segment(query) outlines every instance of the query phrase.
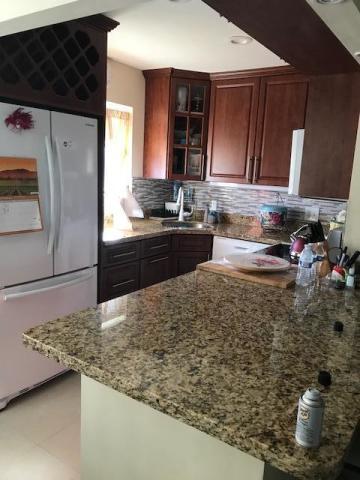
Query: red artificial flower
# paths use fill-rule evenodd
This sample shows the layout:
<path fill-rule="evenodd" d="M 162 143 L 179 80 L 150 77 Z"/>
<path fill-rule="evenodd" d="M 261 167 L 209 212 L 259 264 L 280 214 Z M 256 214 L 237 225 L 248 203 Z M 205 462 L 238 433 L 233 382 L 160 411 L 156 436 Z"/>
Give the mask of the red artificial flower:
<path fill-rule="evenodd" d="M 5 119 L 5 123 L 7 127 L 12 129 L 13 131 L 20 132 L 23 130 L 28 130 L 34 128 L 34 121 L 31 112 L 25 112 L 23 107 L 17 109 Z"/>

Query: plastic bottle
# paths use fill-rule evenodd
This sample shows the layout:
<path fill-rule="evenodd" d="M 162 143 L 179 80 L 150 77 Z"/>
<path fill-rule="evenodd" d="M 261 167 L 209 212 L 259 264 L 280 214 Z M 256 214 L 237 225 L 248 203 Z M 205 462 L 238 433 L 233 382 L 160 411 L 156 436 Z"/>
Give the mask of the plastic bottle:
<path fill-rule="evenodd" d="M 346 286 L 347 288 L 354 289 L 355 287 L 355 266 L 352 266 L 349 270 L 348 275 L 346 281 Z"/>
<path fill-rule="evenodd" d="M 297 285 L 305 287 L 309 286 L 313 284 L 315 279 L 315 271 L 313 267 L 313 253 L 311 244 L 306 244 L 300 256 L 297 275 L 296 282 Z"/>

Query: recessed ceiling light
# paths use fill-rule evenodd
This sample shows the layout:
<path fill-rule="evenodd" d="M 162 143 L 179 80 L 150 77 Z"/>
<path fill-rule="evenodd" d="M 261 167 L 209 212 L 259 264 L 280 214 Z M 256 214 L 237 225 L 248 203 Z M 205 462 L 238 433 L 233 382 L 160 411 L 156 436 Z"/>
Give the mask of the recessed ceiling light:
<path fill-rule="evenodd" d="M 234 36 L 231 36 L 230 39 L 230 43 L 236 45 L 246 45 L 253 41 L 254 40 L 250 37 L 245 35 L 238 35 Z"/>
<path fill-rule="evenodd" d="M 360 60 L 360 51 L 356 51 L 355 53 L 354 51 L 354 56 L 359 62 Z"/>
<path fill-rule="evenodd" d="M 343 3 L 346 0 L 316 0 L 316 2 L 322 4 L 326 5 L 335 4 Z"/>

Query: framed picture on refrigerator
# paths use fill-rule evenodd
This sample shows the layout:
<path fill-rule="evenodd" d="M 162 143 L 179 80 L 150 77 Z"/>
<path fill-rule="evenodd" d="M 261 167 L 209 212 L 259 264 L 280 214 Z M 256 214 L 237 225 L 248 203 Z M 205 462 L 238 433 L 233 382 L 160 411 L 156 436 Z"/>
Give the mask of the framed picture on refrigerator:
<path fill-rule="evenodd" d="M 37 167 L 37 162 L 35 158 L 15 157 L 0 157 L 0 235 L 6 235 L 38 231 L 43 230 L 41 215 L 39 197 L 39 191 Z"/>

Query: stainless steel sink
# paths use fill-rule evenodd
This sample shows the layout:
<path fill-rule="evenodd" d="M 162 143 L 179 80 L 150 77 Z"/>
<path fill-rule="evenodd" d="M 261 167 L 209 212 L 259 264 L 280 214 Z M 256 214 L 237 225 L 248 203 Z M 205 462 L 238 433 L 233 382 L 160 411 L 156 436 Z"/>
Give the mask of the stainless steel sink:
<path fill-rule="evenodd" d="M 186 229 L 212 229 L 215 227 L 212 225 L 207 223 L 201 222 L 184 221 L 174 220 L 166 220 L 162 221 L 162 226 L 169 228 Z"/>

